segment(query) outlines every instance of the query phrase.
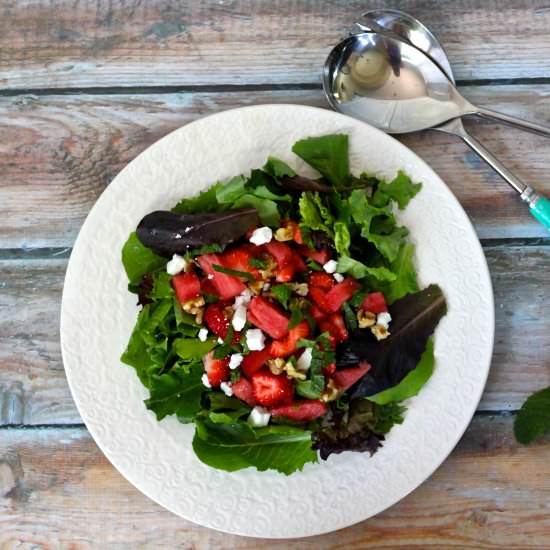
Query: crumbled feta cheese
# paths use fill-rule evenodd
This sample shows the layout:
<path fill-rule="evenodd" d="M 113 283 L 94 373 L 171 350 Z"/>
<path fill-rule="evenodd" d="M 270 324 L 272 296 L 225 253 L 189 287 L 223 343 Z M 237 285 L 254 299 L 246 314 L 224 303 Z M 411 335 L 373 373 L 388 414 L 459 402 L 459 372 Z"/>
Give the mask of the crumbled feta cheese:
<path fill-rule="evenodd" d="M 265 336 L 260 329 L 249 329 L 246 333 L 246 340 L 248 348 L 252 351 L 259 351 L 265 348 Z"/>
<path fill-rule="evenodd" d="M 232 325 L 235 331 L 241 331 L 244 327 L 246 323 L 247 317 L 247 310 L 245 306 L 240 306 L 235 309 L 234 314 L 232 318 Z"/>
<path fill-rule="evenodd" d="M 377 315 L 377 324 L 383 326 L 387 329 L 392 319 L 390 313 L 386 312 L 382 312 Z"/>
<path fill-rule="evenodd" d="M 265 407 L 255 406 L 251 411 L 248 418 L 248 423 L 254 427 L 264 427 L 268 425 L 271 415 Z"/>
<path fill-rule="evenodd" d="M 232 384 L 227 382 L 223 382 L 220 384 L 220 388 L 226 396 L 230 397 L 233 395 L 233 391 L 231 385 Z"/>
<path fill-rule="evenodd" d="M 323 269 L 328 273 L 332 274 L 336 272 L 337 266 L 337 262 L 334 260 L 330 260 L 323 265 Z"/>
<path fill-rule="evenodd" d="M 273 239 L 273 233 L 270 227 L 264 226 L 254 230 L 249 240 L 252 243 L 258 246 L 268 243 Z"/>
<path fill-rule="evenodd" d="M 339 283 L 343 282 L 344 278 L 344 276 L 342 274 L 338 273 L 334 273 L 333 276 L 335 280 Z"/>
<path fill-rule="evenodd" d="M 185 270 L 188 266 L 188 262 L 181 256 L 177 254 L 174 254 L 171 260 L 167 263 L 166 268 L 167 273 L 171 275 L 175 275 Z"/>
<path fill-rule="evenodd" d="M 312 348 L 305 348 L 302 354 L 298 359 L 296 363 L 298 370 L 303 371 L 307 371 L 310 367 L 311 362 L 312 358 Z"/>
<path fill-rule="evenodd" d="M 203 328 L 200 329 L 198 333 L 198 337 L 200 341 L 205 342 L 207 338 L 208 334 L 208 329 L 203 327 Z"/>
<path fill-rule="evenodd" d="M 252 291 L 248 288 L 246 288 L 240 295 L 235 298 L 234 309 L 236 309 L 240 307 L 241 306 L 246 306 L 250 301 L 253 295 L 254 295 Z"/>
<path fill-rule="evenodd" d="M 211 273 L 207 275 L 207 279 L 212 280 L 214 277 L 215 276 Z"/>
<path fill-rule="evenodd" d="M 230 356 L 229 367 L 232 370 L 236 369 L 242 362 L 243 360 L 243 355 L 239 353 L 235 353 Z"/>
<path fill-rule="evenodd" d="M 224 340 L 220 337 L 219 336 L 217 341 L 219 345 L 220 343 L 220 345 L 224 343 Z"/>
<path fill-rule="evenodd" d="M 263 291 L 267 291 L 269 290 L 271 285 L 267 282 L 263 284 Z"/>
<path fill-rule="evenodd" d="M 201 381 L 204 386 L 208 388 L 211 388 L 211 385 L 208 379 L 208 377 L 206 373 L 204 373 L 201 378 Z"/>

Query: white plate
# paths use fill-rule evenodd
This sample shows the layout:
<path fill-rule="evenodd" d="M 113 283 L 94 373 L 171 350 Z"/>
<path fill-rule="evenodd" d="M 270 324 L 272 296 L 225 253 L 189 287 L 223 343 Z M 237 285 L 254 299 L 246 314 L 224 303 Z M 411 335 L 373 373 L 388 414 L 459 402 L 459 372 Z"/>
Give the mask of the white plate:
<path fill-rule="evenodd" d="M 361 122 L 330 111 L 294 105 L 266 105 L 226 111 L 197 121 L 169 134 L 142 153 L 117 176 L 92 209 L 76 241 L 67 272 L 62 303 L 61 338 L 64 363 L 71 390 L 80 413 L 93 438 L 116 468 L 142 492 L 179 516 L 212 528 L 241 535 L 276 538 L 309 536 L 328 532 L 357 523 L 391 506 L 427 479 L 454 448 L 474 413 L 487 379 L 493 343 L 494 323 L 492 288 L 484 255 L 466 214 L 445 184 L 421 159 L 393 138 Z M 120 259 L 122 245 L 144 215 L 153 210 L 170 208 L 179 198 L 194 194 L 215 182 L 263 165 L 269 154 L 282 158 L 304 175 L 312 172 L 291 151 L 291 146 L 301 138 L 338 132 L 350 134 L 352 172 L 368 171 L 390 179 L 402 168 L 416 181 L 423 181 L 423 189 L 399 218 L 409 228 L 416 245 L 420 284 L 439 283 L 447 296 L 449 311 L 437 329 L 435 344 L 437 367 L 430 381 L 410 403 L 405 422 L 392 430 L 382 449 L 373 457 L 351 452 L 333 456 L 289 477 L 273 472 L 260 473 L 251 468 L 235 473 L 227 473 L 205 466 L 195 457 L 191 447 L 193 425 L 182 425 L 172 416 L 159 423 L 142 403 L 148 395 L 132 368 L 119 362 L 136 318 L 135 296 L 127 292 L 127 282 Z"/>

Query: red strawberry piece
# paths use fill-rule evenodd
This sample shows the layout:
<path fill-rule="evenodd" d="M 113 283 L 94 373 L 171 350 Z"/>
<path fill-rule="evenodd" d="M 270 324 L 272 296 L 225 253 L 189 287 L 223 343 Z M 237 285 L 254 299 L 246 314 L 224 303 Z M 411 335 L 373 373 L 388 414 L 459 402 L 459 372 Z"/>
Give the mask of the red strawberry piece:
<path fill-rule="evenodd" d="M 178 301 L 182 304 L 198 296 L 201 290 L 198 276 L 193 272 L 185 272 L 175 275 L 172 279 L 172 285 L 175 291 Z"/>
<path fill-rule="evenodd" d="M 319 322 L 319 327 L 322 332 L 328 332 L 333 336 L 337 343 L 342 342 L 348 339 L 349 335 L 343 318 L 340 313 L 334 313 L 327 318 Z"/>
<path fill-rule="evenodd" d="M 313 272 L 309 277 L 309 285 L 321 288 L 327 290 L 331 289 L 335 285 L 335 281 L 333 276 L 325 272 Z"/>
<path fill-rule="evenodd" d="M 201 281 L 200 282 L 201 292 L 206 294 L 215 295 L 217 296 L 217 291 L 212 281 L 206 277 L 203 277 Z"/>
<path fill-rule="evenodd" d="M 388 311 L 384 296 L 382 292 L 374 292 L 368 294 L 364 299 L 361 305 L 361 308 L 366 311 L 371 312 L 376 314 Z"/>
<path fill-rule="evenodd" d="M 246 378 L 242 377 L 238 381 L 232 384 L 232 388 L 234 396 L 243 401 L 249 405 L 253 407 L 256 403 L 253 396 L 252 385 Z"/>
<path fill-rule="evenodd" d="M 301 245 L 303 245 L 303 239 L 301 234 L 301 230 L 299 225 L 296 225 L 296 227 L 294 231 L 293 240 L 297 243 Z"/>
<path fill-rule="evenodd" d="M 319 322 L 320 321 L 324 319 L 327 315 L 327 313 L 321 309 L 315 304 L 311 304 L 310 311 L 311 314 L 315 321 Z M 311 287 L 310 289 L 310 294 L 311 292 Z"/>
<path fill-rule="evenodd" d="M 343 281 L 335 285 L 326 295 L 326 300 L 328 307 L 328 311 L 335 312 L 340 309 L 344 302 L 348 301 L 361 286 L 358 282 L 351 278 L 347 278 Z"/>
<path fill-rule="evenodd" d="M 254 399 L 258 404 L 269 407 L 289 402 L 292 399 L 294 387 L 292 381 L 284 375 L 276 375 L 265 369 L 260 370 L 251 376 L 252 391 Z"/>
<path fill-rule="evenodd" d="M 210 330 L 217 336 L 223 339 L 226 337 L 230 323 L 230 319 L 227 313 L 226 314 L 227 303 L 221 302 L 218 302 L 207 305 L 204 316 L 204 321 Z"/>
<path fill-rule="evenodd" d="M 337 387 L 344 391 L 348 389 L 367 373 L 372 366 L 366 361 L 361 361 L 358 367 L 348 368 L 336 371 L 332 376 L 332 378 Z"/>
<path fill-rule="evenodd" d="M 287 336 L 283 339 L 273 341 L 270 346 L 270 352 L 272 357 L 285 357 L 290 355 L 296 351 L 297 342 L 302 338 L 306 338 L 309 336 L 310 332 L 309 324 L 305 321 L 301 321 L 297 326 L 289 330 Z"/>
<path fill-rule="evenodd" d="M 249 321 L 273 338 L 282 338 L 287 334 L 289 318 L 276 306 L 263 297 L 256 296 L 250 303 L 248 310 L 248 317 Z"/>
<path fill-rule="evenodd" d="M 330 311 L 328 302 L 327 301 L 327 291 L 322 289 L 318 287 L 309 286 L 309 295 L 313 300 L 316 306 L 323 311 L 328 312 Z"/>
<path fill-rule="evenodd" d="M 327 411 L 327 406 L 324 402 L 316 400 L 302 400 L 298 401 L 294 401 L 290 404 L 272 408 L 270 412 L 275 417 L 283 417 L 298 421 L 310 421 L 325 415 Z"/>
<path fill-rule="evenodd" d="M 208 379 L 209 382 L 212 387 L 219 387 L 222 382 L 227 381 L 230 375 L 229 362 L 229 358 L 217 359 L 213 358 L 213 350 L 203 357 L 203 361 Z"/>
<path fill-rule="evenodd" d="M 259 274 L 258 270 L 249 264 L 249 260 L 253 258 L 253 254 L 249 251 L 245 245 L 240 247 L 231 249 L 225 252 L 221 257 L 224 267 L 240 271 L 251 273 L 256 279 L 259 278 Z"/>
<path fill-rule="evenodd" d="M 223 266 L 223 263 L 220 257 L 215 254 L 207 254 L 196 258 L 201 268 L 211 280 L 220 298 L 225 299 L 232 298 L 242 293 L 246 287 L 241 280 L 237 277 L 216 271 L 213 266 L 218 265 Z"/>
<path fill-rule="evenodd" d="M 293 251 L 288 244 L 274 240 L 266 244 L 265 247 L 269 253 L 274 257 L 277 263 L 279 268 L 283 268 L 292 263 L 293 255 Z"/>
<path fill-rule="evenodd" d="M 269 346 L 266 346 L 263 350 L 257 351 L 252 351 L 248 354 L 244 356 L 243 360 L 240 366 L 243 373 L 249 378 L 264 365 L 271 356 L 270 353 Z"/>
<path fill-rule="evenodd" d="M 331 251 L 327 248 L 322 248 L 318 250 L 314 249 L 310 249 L 304 246 L 301 250 L 303 255 L 311 259 L 317 263 L 323 265 L 328 262 L 331 258 Z"/>
<path fill-rule="evenodd" d="M 288 265 L 282 268 L 277 268 L 274 273 L 275 273 L 275 277 L 277 282 L 282 283 L 290 282 L 294 279 L 295 273 L 295 269 L 293 265 Z"/>
<path fill-rule="evenodd" d="M 296 250 L 293 250 L 293 253 L 291 262 L 295 269 L 296 274 L 297 273 L 302 272 L 307 270 L 307 266 L 303 259 L 302 258 Z"/>
<path fill-rule="evenodd" d="M 328 377 L 329 377 L 335 373 L 336 369 L 336 364 L 334 363 L 330 363 L 330 364 L 323 368 L 323 374 Z"/>

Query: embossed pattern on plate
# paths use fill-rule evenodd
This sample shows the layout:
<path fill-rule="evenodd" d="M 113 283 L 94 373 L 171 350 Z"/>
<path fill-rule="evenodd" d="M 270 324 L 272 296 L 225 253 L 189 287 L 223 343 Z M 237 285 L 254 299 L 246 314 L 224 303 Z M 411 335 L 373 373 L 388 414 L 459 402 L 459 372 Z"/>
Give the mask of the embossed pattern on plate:
<path fill-rule="evenodd" d="M 111 462 L 138 489 L 168 509 L 192 521 L 219 530 L 248 536 L 278 538 L 316 535 L 352 525 L 384 510 L 412 491 L 436 469 L 456 445 L 475 411 L 487 378 L 493 346 L 494 316 L 492 288 L 484 255 L 466 214 L 445 184 L 421 159 L 394 139 L 365 124 L 331 111 L 293 105 L 266 105 L 226 111 L 186 125 L 156 142 L 121 171 L 97 202 L 82 227 L 71 256 L 64 287 L 61 321 L 61 338 L 64 363 L 71 390 L 82 417 L 94 439 Z M 351 166 L 355 174 L 365 170 L 390 179 L 401 168 L 425 187 L 398 218 L 409 227 L 417 248 L 417 263 L 421 285 L 433 282 L 443 286 L 450 310 L 437 329 L 435 344 L 437 367 L 431 380 L 410 403 L 405 422 L 392 430 L 383 448 L 372 458 L 365 454 L 343 453 L 290 476 L 250 469 L 230 474 L 212 469 L 197 460 L 191 448 L 193 428 L 168 417 L 159 423 L 143 404 L 147 394 L 132 369 L 118 361 L 136 319 L 135 297 L 127 292 L 125 275 L 120 260 L 121 247 L 142 216 L 153 210 L 170 207 L 183 196 L 193 195 L 215 182 L 263 165 L 268 155 L 278 156 L 305 174 L 313 172 L 290 151 L 294 142 L 304 137 L 341 132 L 350 134 Z"/>

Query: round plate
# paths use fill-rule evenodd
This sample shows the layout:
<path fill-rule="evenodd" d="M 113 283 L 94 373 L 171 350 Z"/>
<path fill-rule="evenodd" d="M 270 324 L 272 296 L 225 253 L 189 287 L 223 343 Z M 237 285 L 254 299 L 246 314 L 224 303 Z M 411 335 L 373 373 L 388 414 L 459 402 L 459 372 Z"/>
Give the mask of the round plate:
<path fill-rule="evenodd" d="M 226 111 L 188 124 L 156 142 L 121 171 L 97 202 L 82 227 L 69 262 L 63 294 L 61 322 L 61 341 L 65 369 L 76 405 L 93 438 L 114 466 L 139 490 L 169 510 L 196 523 L 226 532 L 257 537 L 282 538 L 315 535 L 339 529 L 363 520 L 391 506 L 427 479 L 453 449 L 470 421 L 482 393 L 489 370 L 494 330 L 493 295 L 487 266 L 481 247 L 465 212 L 440 178 L 416 155 L 394 139 L 364 123 L 327 110 L 291 105 L 266 105 Z M 410 229 L 416 248 L 420 284 L 438 283 L 445 291 L 449 311 L 440 323 L 435 336 L 436 370 L 418 396 L 410 400 L 405 422 L 392 430 L 382 448 L 376 455 L 348 452 L 311 465 L 288 477 L 272 471 L 261 473 L 252 468 L 233 473 L 220 472 L 201 463 L 190 448 L 194 425 L 182 425 L 172 416 L 159 423 L 142 402 L 149 396 L 132 369 L 119 361 L 137 317 L 136 298 L 127 292 L 127 282 L 120 258 L 123 244 L 145 213 L 173 206 L 181 197 L 190 196 L 218 181 L 263 165 L 269 155 L 280 157 L 304 175 L 313 172 L 290 151 L 297 139 L 331 133 L 347 133 L 350 137 L 350 163 L 354 174 L 366 171 L 391 179 L 401 168 L 424 187 L 398 219 Z"/>

